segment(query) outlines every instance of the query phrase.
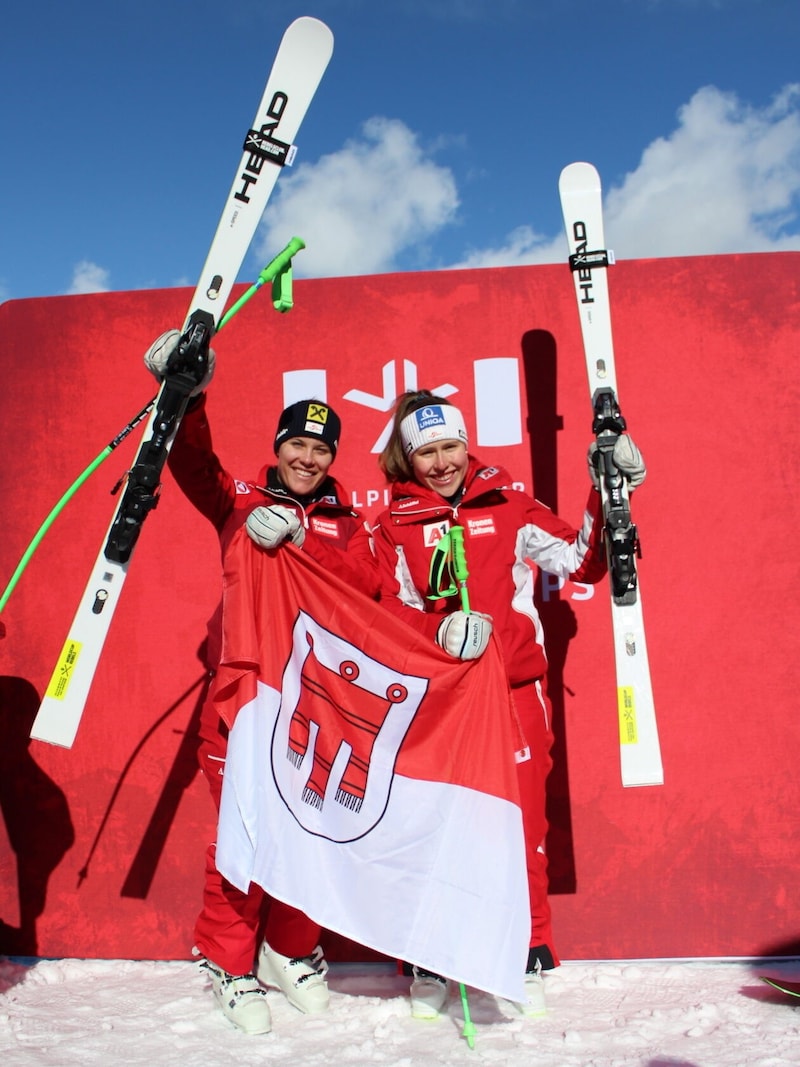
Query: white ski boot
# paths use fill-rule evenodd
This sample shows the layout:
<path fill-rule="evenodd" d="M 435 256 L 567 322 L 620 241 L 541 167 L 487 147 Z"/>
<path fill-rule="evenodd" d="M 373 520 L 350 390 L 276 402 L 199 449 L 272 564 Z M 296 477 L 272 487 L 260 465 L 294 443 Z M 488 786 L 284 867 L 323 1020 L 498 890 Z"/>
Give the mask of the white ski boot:
<path fill-rule="evenodd" d="M 257 967 L 258 978 L 263 984 L 280 989 L 295 1008 L 306 1014 L 324 1013 L 329 1007 L 329 991 L 326 978 L 328 967 L 323 955 L 322 949 L 318 946 L 310 956 L 299 958 L 286 957 L 275 951 L 264 941 L 260 948 Z"/>
<path fill-rule="evenodd" d="M 448 994 L 448 986 L 447 979 L 439 975 L 419 967 L 412 967 L 413 980 L 410 988 L 411 1010 L 412 1018 L 430 1020 L 438 1018 L 446 1005 Z"/>
<path fill-rule="evenodd" d="M 250 974 L 235 976 L 219 968 L 210 961 L 205 959 L 200 965 L 210 973 L 214 996 L 224 1015 L 239 1029 L 248 1034 L 262 1034 L 270 1032 L 272 1025 L 271 1012 L 268 1004 L 266 991 L 260 984 L 255 974 Z"/>

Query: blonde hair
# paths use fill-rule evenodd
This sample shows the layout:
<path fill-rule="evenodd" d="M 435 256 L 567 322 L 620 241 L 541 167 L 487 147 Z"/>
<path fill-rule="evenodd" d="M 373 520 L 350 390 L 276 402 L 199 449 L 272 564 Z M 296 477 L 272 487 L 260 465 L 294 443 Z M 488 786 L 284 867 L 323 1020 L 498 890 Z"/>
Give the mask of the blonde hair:
<path fill-rule="evenodd" d="M 426 390 L 406 391 L 399 396 L 395 404 L 393 423 L 389 439 L 378 459 L 379 466 L 389 482 L 413 479 L 413 469 L 403 447 L 399 428 L 406 416 L 415 411 L 433 404 L 450 405 L 449 401 Z"/>

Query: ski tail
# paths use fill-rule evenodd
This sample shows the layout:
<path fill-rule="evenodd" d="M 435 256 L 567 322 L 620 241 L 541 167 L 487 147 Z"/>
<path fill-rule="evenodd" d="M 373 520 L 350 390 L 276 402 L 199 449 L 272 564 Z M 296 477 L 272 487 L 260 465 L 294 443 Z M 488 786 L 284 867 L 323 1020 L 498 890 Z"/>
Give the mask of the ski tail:
<path fill-rule="evenodd" d="M 637 562 L 641 554 L 637 527 L 632 523 L 627 483 L 613 463 L 614 444 L 627 427 L 619 405 L 607 273 L 615 258 L 605 245 L 601 182 L 597 171 L 590 163 L 576 162 L 563 169 L 558 183 L 569 249 L 569 260 L 577 301 L 593 414 L 592 426 L 598 449 L 598 470 L 611 591 L 612 626 L 617 687 L 621 774 L 623 786 L 663 785 L 663 770 L 648 657 Z"/>
<path fill-rule="evenodd" d="M 148 421 L 126 489 L 112 519 L 30 733 L 32 738 L 68 748 L 73 744 L 143 522 L 158 500 L 161 473 L 185 410 L 191 388 L 211 336 L 221 322 L 226 305 L 281 169 L 292 162 L 296 151 L 295 138 L 332 55 L 333 37 L 329 28 L 316 18 L 302 17 L 293 21 L 284 33 L 256 115 L 245 136 L 235 175 L 184 323 L 181 343 L 189 345 L 187 361 L 161 386 L 152 415 Z"/>

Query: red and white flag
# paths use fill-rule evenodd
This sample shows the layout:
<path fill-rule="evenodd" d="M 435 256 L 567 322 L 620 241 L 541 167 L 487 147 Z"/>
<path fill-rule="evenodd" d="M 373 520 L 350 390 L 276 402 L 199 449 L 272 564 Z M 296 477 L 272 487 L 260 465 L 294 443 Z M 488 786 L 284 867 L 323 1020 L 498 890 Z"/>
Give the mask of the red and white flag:
<path fill-rule="evenodd" d="M 482 658 L 467 663 L 452 659 L 427 638 L 328 573 L 305 554 L 289 546 L 265 554 L 241 531 L 231 544 L 225 563 L 223 656 L 214 691 L 219 712 L 231 727 L 224 779 L 216 855 L 219 871 L 242 891 L 252 882 L 350 940 L 505 998 L 522 1001 L 530 922 L 523 830 L 515 767 L 522 744 L 500 653 L 493 639 Z"/>

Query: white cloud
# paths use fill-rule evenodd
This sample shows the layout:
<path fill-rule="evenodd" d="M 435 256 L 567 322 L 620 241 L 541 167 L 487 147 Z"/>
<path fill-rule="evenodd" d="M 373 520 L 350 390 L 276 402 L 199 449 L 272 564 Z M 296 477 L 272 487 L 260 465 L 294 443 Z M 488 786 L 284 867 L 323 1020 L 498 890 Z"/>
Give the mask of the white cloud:
<path fill-rule="evenodd" d="M 638 166 L 617 185 L 604 182 L 606 240 L 619 259 L 745 252 L 800 250 L 800 83 L 786 86 L 768 105 L 758 109 L 713 86 L 701 87 L 678 112 L 675 130 L 653 141 L 643 152 Z M 397 257 L 409 247 L 419 251 L 421 260 L 432 238 L 455 220 L 460 201 L 453 172 L 433 161 L 436 145 L 423 149 L 413 131 L 400 121 L 374 117 L 364 124 L 361 137 L 347 142 L 341 150 L 284 176 L 261 230 L 261 252 L 266 260 L 298 233 L 309 245 L 296 262 L 303 277 L 367 274 L 397 269 Z M 524 222 L 492 247 L 467 250 L 451 269 L 561 262 L 567 253 L 564 233 L 542 234 Z"/>
<path fill-rule="evenodd" d="M 559 262 L 567 256 L 567 247 L 566 238 L 561 234 L 551 239 L 537 233 L 529 226 L 523 225 L 512 231 L 501 244 L 496 247 L 472 250 L 460 261 L 451 265 L 453 269 L 479 268 Z"/>
<path fill-rule="evenodd" d="M 448 168 L 436 164 L 421 148 L 414 133 L 401 121 L 375 117 L 364 123 L 361 138 L 348 141 L 340 151 L 321 158 L 316 164 L 300 165 L 295 173 L 285 174 L 260 230 L 259 251 L 266 259 L 278 252 L 293 235 L 301 236 L 308 246 L 297 260 L 298 272 L 316 277 L 376 273 L 394 269 L 396 256 L 408 247 L 419 244 L 453 220 L 459 203 L 454 177 Z"/>
<path fill-rule="evenodd" d="M 800 249 L 800 84 L 786 86 L 767 107 L 757 109 L 741 102 L 736 96 L 713 87 L 701 88 L 679 112 L 679 126 L 669 137 L 656 139 L 643 153 L 639 167 L 608 193 L 605 206 L 606 227 L 618 256 L 628 258 Z"/>
<path fill-rule="evenodd" d="M 72 283 L 66 295 L 80 295 L 90 293 L 109 292 L 109 271 L 89 261 L 83 260 L 78 263 L 74 269 Z"/>
<path fill-rule="evenodd" d="M 800 83 L 786 86 L 767 107 L 758 109 L 741 102 L 736 95 L 711 86 L 700 89 L 678 112 L 678 126 L 670 136 L 658 138 L 645 149 L 638 167 L 618 186 L 606 188 L 604 208 L 606 239 L 619 259 L 752 252 L 800 250 Z M 514 230 L 499 247 L 471 252 L 457 267 L 515 265 L 561 261 L 567 253 L 563 234 L 547 240 L 524 226 Z"/>

